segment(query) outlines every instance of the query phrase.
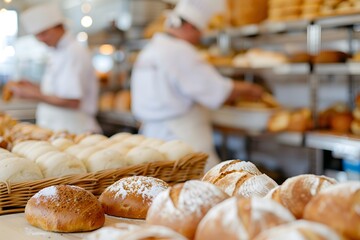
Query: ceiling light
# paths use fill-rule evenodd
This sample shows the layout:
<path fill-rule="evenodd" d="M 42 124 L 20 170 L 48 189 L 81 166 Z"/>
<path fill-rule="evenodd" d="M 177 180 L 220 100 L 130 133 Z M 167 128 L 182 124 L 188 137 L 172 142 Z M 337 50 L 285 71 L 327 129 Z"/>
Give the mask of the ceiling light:
<path fill-rule="evenodd" d="M 91 11 L 92 7 L 90 3 L 86 2 L 84 2 L 81 6 L 81 11 L 85 14 L 89 13 Z"/>
<path fill-rule="evenodd" d="M 109 55 L 113 54 L 115 50 L 113 46 L 109 44 L 104 44 L 99 47 L 99 52 L 104 55 Z"/>
<path fill-rule="evenodd" d="M 79 32 L 77 35 L 77 40 L 80 42 L 86 42 L 88 39 L 88 34 L 85 32 Z"/>
<path fill-rule="evenodd" d="M 11 3 L 13 1 L 11 0 L 4 0 L 5 3 Z"/>
<path fill-rule="evenodd" d="M 90 27 L 92 25 L 93 21 L 91 17 L 89 16 L 84 16 L 81 20 L 81 25 L 86 28 Z"/>

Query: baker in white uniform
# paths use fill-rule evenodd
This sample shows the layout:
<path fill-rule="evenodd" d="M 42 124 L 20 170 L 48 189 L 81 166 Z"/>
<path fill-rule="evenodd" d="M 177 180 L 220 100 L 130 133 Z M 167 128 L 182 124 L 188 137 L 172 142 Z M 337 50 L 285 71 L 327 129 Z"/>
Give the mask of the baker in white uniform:
<path fill-rule="evenodd" d="M 180 0 L 168 20 L 166 33 L 157 33 L 140 54 L 133 70 L 131 82 L 132 100 L 132 110 L 135 116 L 142 122 L 141 133 L 148 137 L 166 140 L 180 139 L 190 144 L 195 150 L 209 153 L 209 158 L 206 170 L 215 165 L 220 161 L 214 150 L 213 133 L 208 109 L 216 109 L 227 101 L 231 101 L 242 95 L 251 98 L 257 99 L 261 97 L 263 91 L 260 86 L 244 82 L 234 81 L 223 77 L 211 66 L 203 60 L 194 46 L 200 41 L 202 33 L 213 14 L 224 9 L 225 0 Z"/>
<path fill-rule="evenodd" d="M 87 49 L 80 44 L 76 40 L 70 33 L 66 31 L 64 24 L 64 18 L 58 6 L 53 4 L 44 4 L 36 6 L 27 10 L 21 14 L 21 21 L 26 31 L 30 34 L 34 34 L 38 40 L 44 43 L 51 48 L 52 54 L 50 61 L 47 66 L 40 86 L 24 80 L 21 81 L 21 87 L 14 87 L 12 90 L 15 96 L 26 99 L 36 100 L 40 102 L 37 109 L 36 118 L 36 123 L 40 126 L 48 128 L 57 131 L 61 131 L 66 130 L 72 133 L 93 132 L 102 132 L 95 118 L 97 110 L 98 92 L 99 88 L 97 79 L 92 65 L 91 56 Z"/>

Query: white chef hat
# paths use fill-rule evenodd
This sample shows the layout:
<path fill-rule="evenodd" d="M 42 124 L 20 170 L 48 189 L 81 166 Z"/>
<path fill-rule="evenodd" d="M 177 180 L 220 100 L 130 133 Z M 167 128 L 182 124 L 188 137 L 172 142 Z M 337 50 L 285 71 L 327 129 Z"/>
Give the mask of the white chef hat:
<path fill-rule="evenodd" d="M 202 31 L 207 27 L 210 20 L 215 14 L 224 12 L 226 8 L 226 0 L 180 0 L 177 4 L 173 13 L 178 16 L 190 23 Z"/>
<path fill-rule="evenodd" d="M 37 34 L 45 30 L 49 29 L 65 22 L 65 19 L 58 5 L 54 4 L 50 4 L 46 3 L 47 4 L 38 5 L 28 9 L 23 12 L 20 17 L 22 25 L 23 25 L 26 32 L 30 34 Z"/>

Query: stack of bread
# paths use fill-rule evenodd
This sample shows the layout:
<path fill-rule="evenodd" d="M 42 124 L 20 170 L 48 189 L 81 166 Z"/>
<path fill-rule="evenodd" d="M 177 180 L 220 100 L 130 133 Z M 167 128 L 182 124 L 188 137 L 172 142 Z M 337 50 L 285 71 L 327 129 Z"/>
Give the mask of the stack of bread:
<path fill-rule="evenodd" d="M 328 49 L 323 49 L 325 50 L 321 50 L 318 54 L 314 56 L 306 52 L 299 52 L 291 54 L 289 58 L 290 62 L 295 63 L 307 63 L 320 64 L 341 63 L 346 62 L 350 56 L 346 53 L 338 50 Z"/>
<path fill-rule="evenodd" d="M 352 113 L 353 117 L 353 121 L 351 123 L 351 132 L 356 135 L 359 135 L 360 137 L 360 94 L 358 94 L 355 101 L 355 108 Z"/>
<path fill-rule="evenodd" d="M 284 21 L 295 20 L 301 18 L 303 2 L 307 0 L 295 0 L 291 1 L 283 0 L 269 0 L 268 19 L 270 21 Z"/>
<path fill-rule="evenodd" d="M 360 1 L 358 0 L 323 0 L 323 3 L 320 10 L 322 16 L 330 16 L 348 14 L 356 13 L 360 11 Z"/>
<path fill-rule="evenodd" d="M 126 112 L 130 112 L 131 108 L 131 95 L 129 90 L 121 90 L 117 92 L 106 92 L 101 95 L 99 101 L 99 110 L 101 111 L 105 111 Z"/>
<path fill-rule="evenodd" d="M 231 23 L 234 26 L 242 26 L 252 24 L 256 24 L 260 23 L 267 18 L 268 10 L 268 0 L 228 0 L 229 5 L 230 9 Z"/>
<path fill-rule="evenodd" d="M 267 130 L 271 132 L 291 131 L 298 132 L 303 132 L 308 130 L 311 129 L 312 125 L 311 112 L 308 108 L 300 108 L 302 109 L 292 110 L 286 110 L 284 109 L 277 112 L 270 117 L 267 126 Z"/>
<path fill-rule="evenodd" d="M 318 127 L 321 129 L 329 130 L 338 133 L 348 133 L 350 132 L 351 124 L 353 120 L 353 117 L 351 112 L 347 105 L 344 103 L 339 102 L 332 105 L 326 109 L 320 112 L 318 120 Z"/>
<path fill-rule="evenodd" d="M 233 60 L 232 64 L 237 67 L 241 67 L 262 68 L 267 68 L 274 67 L 285 64 L 289 61 L 288 60 L 287 56 L 281 53 L 272 51 L 255 48 L 254 49 L 250 49 L 245 53 L 238 54 Z"/>

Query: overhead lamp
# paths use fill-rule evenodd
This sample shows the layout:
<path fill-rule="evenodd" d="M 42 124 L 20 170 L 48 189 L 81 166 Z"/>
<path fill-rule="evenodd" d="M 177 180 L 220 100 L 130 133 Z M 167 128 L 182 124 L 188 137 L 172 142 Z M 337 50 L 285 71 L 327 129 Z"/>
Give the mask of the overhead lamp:
<path fill-rule="evenodd" d="M 88 34 L 85 32 L 79 32 L 77 35 L 77 40 L 80 42 L 86 42 L 88 39 Z"/>
<path fill-rule="evenodd" d="M 99 52 L 104 55 L 110 55 L 114 53 L 115 49 L 112 45 L 108 44 L 104 44 L 99 47 Z"/>
<path fill-rule="evenodd" d="M 82 17 L 81 21 L 81 25 L 86 28 L 90 27 L 92 25 L 93 21 L 91 17 L 89 16 L 86 16 Z"/>
<path fill-rule="evenodd" d="M 82 13 L 86 14 L 90 12 L 92 8 L 91 4 L 87 2 L 83 2 L 85 3 L 82 3 L 81 8 Z"/>
<path fill-rule="evenodd" d="M 11 3 L 13 1 L 11 0 L 4 0 L 5 3 Z"/>

